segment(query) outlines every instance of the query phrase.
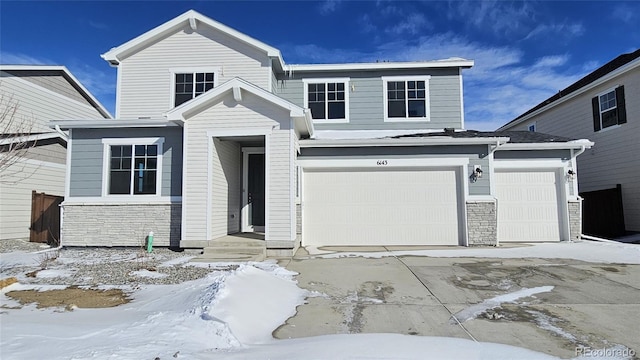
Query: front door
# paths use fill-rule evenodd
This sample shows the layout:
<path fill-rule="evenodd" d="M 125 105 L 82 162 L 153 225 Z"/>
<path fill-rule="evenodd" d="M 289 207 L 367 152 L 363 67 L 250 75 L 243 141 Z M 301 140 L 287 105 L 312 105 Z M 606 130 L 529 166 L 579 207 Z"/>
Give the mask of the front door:
<path fill-rule="evenodd" d="M 264 231 L 265 219 L 265 154 L 248 154 L 248 175 L 247 200 L 249 208 L 249 218 L 250 224 L 254 229 L 254 231 Z"/>

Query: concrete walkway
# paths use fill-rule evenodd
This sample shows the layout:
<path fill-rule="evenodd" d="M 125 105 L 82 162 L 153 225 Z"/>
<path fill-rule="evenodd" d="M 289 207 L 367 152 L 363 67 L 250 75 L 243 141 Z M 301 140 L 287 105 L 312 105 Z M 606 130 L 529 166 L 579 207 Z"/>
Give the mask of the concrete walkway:
<path fill-rule="evenodd" d="M 317 294 L 308 299 L 308 304 L 298 307 L 298 313 L 273 333 L 276 338 L 292 338 L 341 333 L 397 333 L 413 335 L 454 337 L 519 346 L 565 358 L 576 357 L 576 347 L 590 347 L 594 349 L 611 348 L 618 345 L 640 352 L 640 265 L 606 265 L 567 260 L 519 259 L 432 258 L 426 257 L 390 257 L 371 259 L 359 257 L 324 259 L 309 257 L 302 248 L 294 258 L 283 262 L 287 268 L 300 274 L 297 278 L 299 286 Z M 541 286 L 555 286 L 552 291 L 521 299 L 487 311 L 474 319 L 458 324 L 451 315 L 490 298 L 526 288 L 533 288 Z"/>

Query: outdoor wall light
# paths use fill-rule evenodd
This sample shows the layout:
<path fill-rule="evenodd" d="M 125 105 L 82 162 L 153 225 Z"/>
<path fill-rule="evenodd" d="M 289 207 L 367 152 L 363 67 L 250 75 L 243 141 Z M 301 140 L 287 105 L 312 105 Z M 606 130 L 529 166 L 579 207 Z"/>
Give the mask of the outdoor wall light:
<path fill-rule="evenodd" d="M 477 179 L 482 177 L 482 171 L 480 167 L 481 166 L 474 166 L 475 170 L 473 172 L 470 177 L 470 181 L 473 183 L 474 183 L 478 180 Z"/>
<path fill-rule="evenodd" d="M 571 169 L 570 168 L 567 172 L 567 180 L 570 181 L 574 180 L 576 173 Z"/>

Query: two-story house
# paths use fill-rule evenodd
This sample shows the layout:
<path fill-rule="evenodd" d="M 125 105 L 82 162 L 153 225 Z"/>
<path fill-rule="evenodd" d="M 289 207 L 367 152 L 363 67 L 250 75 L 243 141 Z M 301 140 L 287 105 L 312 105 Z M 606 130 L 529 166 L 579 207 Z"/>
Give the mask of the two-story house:
<path fill-rule="evenodd" d="M 139 246 L 149 231 L 153 231 L 156 245 L 205 248 L 235 233 L 257 233 L 270 255 L 291 254 L 297 246 L 356 245 L 494 245 L 502 241 L 558 241 L 579 237 L 580 209 L 575 179 L 568 175 L 575 166 L 575 157 L 592 143 L 525 132 L 488 133 L 464 130 L 462 71 L 473 67 L 473 61 L 458 58 L 417 62 L 290 65 L 284 62 L 280 51 L 196 12 L 191 10 L 101 55 L 118 70 L 116 120 L 98 122 L 66 121 L 54 123 L 70 132 L 71 166 L 64 209 L 63 245 Z"/>
<path fill-rule="evenodd" d="M 581 169 L 578 183 L 580 193 L 585 197 L 584 212 L 584 231 L 588 234 L 609 237 L 617 237 L 629 232 L 640 233 L 640 178 L 634 173 L 640 166 L 640 49 L 633 52 L 620 55 L 503 126 L 498 130 L 528 130 L 575 138 L 587 138 L 595 142 L 595 146 L 579 158 L 578 164 Z"/>
<path fill-rule="evenodd" d="M 0 64 L 0 240 L 27 238 L 33 233 L 32 240 L 55 242 L 59 239 L 59 209 L 57 204 L 45 204 L 49 209 L 44 217 L 39 213 L 44 207 L 32 208 L 32 192 L 61 196 L 65 194 L 65 185 L 67 150 L 67 137 L 64 132 L 54 130 L 48 126 L 49 121 L 62 118 L 71 119 L 110 119 L 111 115 L 89 91 L 64 66 L 50 65 L 20 65 Z"/>

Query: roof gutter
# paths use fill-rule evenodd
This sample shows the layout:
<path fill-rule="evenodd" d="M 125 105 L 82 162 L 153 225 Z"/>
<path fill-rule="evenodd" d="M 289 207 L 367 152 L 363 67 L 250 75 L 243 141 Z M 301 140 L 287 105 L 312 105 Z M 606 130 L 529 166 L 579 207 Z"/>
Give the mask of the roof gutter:
<path fill-rule="evenodd" d="M 388 138 L 366 139 L 314 139 L 300 140 L 300 146 L 303 148 L 320 148 L 343 147 L 365 147 L 388 146 L 392 147 L 405 146 L 445 145 L 484 145 L 509 141 L 508 137 L 472 138 L 433 137 L 425 138 Z"/>
<path fill-rule="evenodd" d="M 585 149 L 590 148 L 595 144 L 591 141 L 584 139 L 566 142 L 558 143 L 509 143 L 503 144 L 495 149 L 493 151 L 502 150 L 542 150 L 565 149 Z"/>
<path fill-rule="evenodd" d="M 49 127 L 56 129 L 72 129 L 76 128 L 85 129 L 114 128 L 147 128 L 170 127 L 179 127 L 183 126 L 183 122 L 180 120 L 151 120 L 143 119 L 137 120 L 56 120 L 49 122 Z"/>

